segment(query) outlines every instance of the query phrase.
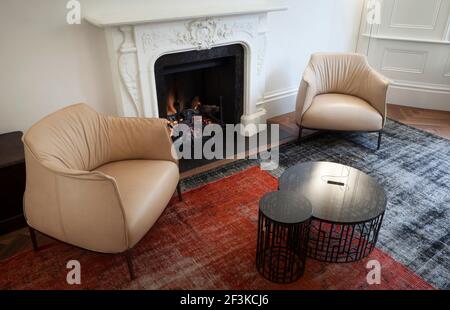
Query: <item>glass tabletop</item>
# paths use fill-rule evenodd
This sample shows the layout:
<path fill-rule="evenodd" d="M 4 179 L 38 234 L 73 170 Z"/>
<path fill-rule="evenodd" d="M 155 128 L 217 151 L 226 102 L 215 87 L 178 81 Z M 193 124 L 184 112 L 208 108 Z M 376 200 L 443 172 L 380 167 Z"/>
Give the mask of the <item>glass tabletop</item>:
<path fill-rule="evenodd" d="M 284 190 L 293 191 L 309 200 L 313 209 L 312 213 L 315 218 L 327 221 L 341 223 L 356 223 L 370 220 L 382 214 L 385 210 L 387 201 L 385 191 L 373 178 L 362 172 L 354 168 L 340 164 L 328 162 L 309 162 L 298 164 L 286 170 L 279 179 L 279 186 L 280 190 Z"/>
<path fill-rule="evenodd" d="M 276 222 L 288 224 L 294 224 L 303 222 L 309 219 L 312 214 L 312 210 L 311 203 L 304 197 L 294 192 L 286 191 L 279 191 L 275 192 L 271 192 L 265 195 L 260 201 L 259 205 L 260 211 L 267 217 Z"/>

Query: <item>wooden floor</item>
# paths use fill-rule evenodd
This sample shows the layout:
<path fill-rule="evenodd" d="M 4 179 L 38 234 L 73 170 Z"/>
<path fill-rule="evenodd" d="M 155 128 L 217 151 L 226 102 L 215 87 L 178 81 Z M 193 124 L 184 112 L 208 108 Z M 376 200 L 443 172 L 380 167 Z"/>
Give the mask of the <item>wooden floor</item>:
<path fill-rule="evenodd" d="M 411 126 L 434 134 L 445 138 L 450 139 L 450 112 L 431 110 L 408 107 L 401 106 L 395 105 L 388 105 L 388 117 L 395 120 L 400 122 Z"/>
<path fill-rule="evenodd" d="M 394 105 L 388 105 L 388 117 L 403 123 L 434 134 L 445 138 L 450 139 L 450 112 L 437 111 L 413 108 Z M 22 229 L 0 237 L 0 260 L 6 259 L 17 253 L 26 249 L 31 249 L 31 243 L 28 234 L 28 229 Z M 290 134 L 288 138 L 284 139 L 282 143 L 297 139 L 298 133 L 298 128 L 295 122 L 294 113 L 290 113 L 270 119 L 268 123 L 278 123 L 286 131 Z M 185 174 L 183 177 L 187 177 L 194 174 L 200 173 L 208 169 L 212 169 L 230 161 L 219 161 L 207 167 L 203 167 Z M 37 235 L 39 244 L 43 245 L 53 241 L 52 240 L 38 233 Z"/>

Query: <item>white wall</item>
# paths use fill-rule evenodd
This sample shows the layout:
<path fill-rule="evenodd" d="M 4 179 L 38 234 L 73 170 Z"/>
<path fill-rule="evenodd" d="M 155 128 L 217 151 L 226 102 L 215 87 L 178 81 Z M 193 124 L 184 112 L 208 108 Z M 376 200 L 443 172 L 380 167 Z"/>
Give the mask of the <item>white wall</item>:
<path fill-rule="evenodd" d="M 70 27 L 66 22 L 66 0 L 0 0 L 0 133 L 16 130 L 24 130 L 44 116 L 64 106 L 80 102 L 87 102 L 99 111 L 111 114 L 116 112 L 106 47 L 106 42 L 103 32 L 99 29 L 86 23 Z"/>
<path fill-rule="evenodd" d="M 393 84 L 388 93 L 388 102 L 396 104 L 424 108 L 450 111 L 450 0 L 383 0 L 381 8 L 381 25 L 369 27 L 363 19 L 361 28 L 362 32 L 358 49 L 361 53 L 368 54 L 369 61 L 376 69 L 393 80 Z"/>
<path fill-rule="evenodd" d="M 288 0 L 289 10 L 285 12 L 271 13 L 268 28 L 269 32 L 268 41 L 266 97 L 264 106 L 268 111 L 268 117 L 293 111 L 295 107 L 295 100 L 301 77 L 312 53 L 317 52 L 335 51 L 340 52 L 354 52 L 356 48 L 363 2 L 363 0 Z"/>
<path fill-rule="evenodd" d="M 87 102 L 100 112 L 116 114 L 113 90 L 104 34 L 102 30 L 90 25 L 85 21 L 79 26 L 70 26 L 65 23 L 65 0 L 0 0 L 0 7 L 0 133 L 15 130 L 25 130 L 32 124 L 47 114 L 61 107 L 78 102 Z M 290 9 L 285 12 L 273 13 L 269 18 L 269 36 L 267 60 L 267 92 L 265 100 L 261 103 L 268 111 L 269 117 L 294 110 L 295 97 L 301 76 L 311 53 L 319 51 L 355 51 L 356 42 L 363 0 L 288 0 Z M 84 0 L 81 5 L 88 4 L 90 0 Z M 189 1 L 183 1 L 184 6 Z"/>

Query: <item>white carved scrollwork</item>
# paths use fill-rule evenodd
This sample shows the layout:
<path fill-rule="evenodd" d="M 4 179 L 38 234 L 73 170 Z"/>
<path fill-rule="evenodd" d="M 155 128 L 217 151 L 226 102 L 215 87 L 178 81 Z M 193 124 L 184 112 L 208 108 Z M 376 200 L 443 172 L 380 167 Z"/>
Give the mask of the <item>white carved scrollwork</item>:
<path fill-rule="evenodd" d="M 234 23 L 232 27 L 234 33 L 235 32 L 240 32 L 245 33 L 252 38 L 256 35 L 256 30 L 253 24 L 251 23 L 246 22 L 242 23 Z"/>
<path fill-rule="evenodd" d="M 228 38 L 233 35 L 233 30 L 226 24 L 222 24 L 216 19 L 207 18 L 207 19 L 194 20 L 186 25 L 186 32 L 179 32 L 176 34 L 176 38 L 172 41 L 177 44 L 182 45 L 186 44 L 195 46 L 198 50 L 209 49 L 219 40 L 224 40 Z"/>
<path fill-rule="evenodd" d="M 153 32 L 145 32 L 142 36 L 141 40 L 142 40 L 143 51 L 146 53 L 149 51 L 157 49 L 159 47 L 158 42 L 162 40 L 160 34 Z"/>
<path fill-rule="evenodd" d="M 261 75 L 264 68 L 265 63 L 266 49 L 266 42 L 264 41 L 261 45 L 257 51 L 257 55 L 256 72 L 259 77 Z"/>
<path fill-rule="evenodd" d="M 119 51 L 120 54 L 119 59 L 119 72 L 123 83 L 131 99 L 133 107 L 137 116 L 142 116 L 140 105 L 141 100 L 140 96 L 139 75 L 139 66 L 137 56 L 137 50 L 135 44 L 133 33 L 133 28 L 129 26 L 124 26 L 119 28 L 123 35 L 124 39 Z"/>

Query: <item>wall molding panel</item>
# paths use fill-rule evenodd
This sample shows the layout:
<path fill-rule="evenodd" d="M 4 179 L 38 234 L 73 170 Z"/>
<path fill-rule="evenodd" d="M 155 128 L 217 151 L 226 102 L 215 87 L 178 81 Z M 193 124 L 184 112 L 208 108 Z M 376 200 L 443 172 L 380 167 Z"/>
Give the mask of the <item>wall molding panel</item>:
<path fill-rule="evenodd" d="M 430 23 L 426 24 L 402 23 L 397 23 L 393 22 L 394 18 L 403 8 L 401 8 L 400 3 L 402 1 L 412 1 L 410 0 L 394 0 L 394 5 L 391 16 L 389 26 L 395 28 L 419 29 L 430 30 L 435 30 L 442 4 L 442 0 L 435 0 L 435 4 L 434 6 Z M 426 1 L 429 3 L 434 0 L 428 0 Z M 422 1 L 424 0 L 419 0 Z"/>
<path fill-rule="evenodd" d="M 446 29 L 443 36 L 442 40 L 445 41 L 449 42 L 450 44 L 450 13 L 449 11 L 449 16 L 448 16 Z"/>
<path fill-rule="evenodd" d="M 361 23 L 357 52 L 366 54 L 371 65 L 377 70 L 393 81 L 388 94 L 388 103 L 424 108 L 450 111 L 450 0 L 383 0 L 381 11 L 381 24 L 373 27 L 364 20 Z"/>
<path fill-rule="evenodd" d="M 425 69 L 428 57 L 428 51 L 420 51 L 406 50 L 394 49 L 386 48 L 384 52 L 383 60 L 381 68 L 384 71 L 393 71 L 406 73 L 423 74 Z"/>
<path fill-rule="evenodd" d="M 449 53 L 446 65 L 444 71 L 444 77 L 450 77 L 450 53 Z"/>

